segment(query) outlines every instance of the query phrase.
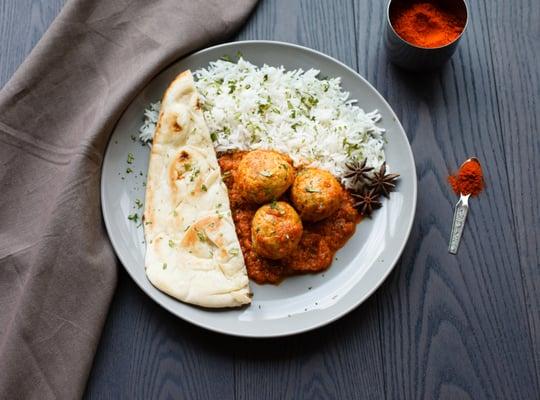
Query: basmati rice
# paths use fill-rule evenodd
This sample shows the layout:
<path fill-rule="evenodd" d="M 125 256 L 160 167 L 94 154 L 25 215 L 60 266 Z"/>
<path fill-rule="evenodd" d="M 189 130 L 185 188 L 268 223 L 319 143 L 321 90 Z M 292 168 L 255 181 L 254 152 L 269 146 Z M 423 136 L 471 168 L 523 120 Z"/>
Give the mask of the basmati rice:
<path fill-rule="evenodd" d="M 377 168 L 384 162 L 384 130 L 376 124 L 381 117 L 377 110 L 366 113 L 349 98 L 349 93 L 341 89 L 340 78 L 322 79 L 317 78 L 319 71 L 314 69 L 285 71 L 284 67 L 256 66 L 241 58 L 236 63 L 224 60 L 212 61 L 208 67 L 195 71 L 196 87 L 200 91 L 203 111 L 216 151 L 266 149 L 272 149 L 288 154 L 293 160 L 296 166 L 305 165 L 326 169 L 341 179 L 345 186 L 352 187 L 352 182 L 343 177 L 347 171 L 345 163 L 366 158 L 368 165 Z M 159 102 L 150 104 L 145 111 L 144 122 L 140 129 L 140 139 L 145 142 L 151 141 L 157 120 L 160 106 Z"/>

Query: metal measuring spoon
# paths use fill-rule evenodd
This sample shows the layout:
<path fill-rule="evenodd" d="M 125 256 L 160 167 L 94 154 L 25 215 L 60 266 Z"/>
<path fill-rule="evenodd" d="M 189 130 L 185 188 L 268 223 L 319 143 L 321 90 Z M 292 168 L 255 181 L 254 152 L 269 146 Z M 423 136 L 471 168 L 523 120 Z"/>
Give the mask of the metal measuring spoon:
<path fill-rule="evenodd" d="M 460 243 L 465 223 L 468 213 L 468 202 L 470 195 L 470 193 L 465 194 L 461 192 L 460 198 L 456 205 L 454 214 L 452 228 L 450 238 L 448 251 L 452 254 L 456 254 Z M 460 169 L 468 162 L 473 161 L 479 164 L 479 160 L 475 157 L 471 157 L 461 164 Z"/>

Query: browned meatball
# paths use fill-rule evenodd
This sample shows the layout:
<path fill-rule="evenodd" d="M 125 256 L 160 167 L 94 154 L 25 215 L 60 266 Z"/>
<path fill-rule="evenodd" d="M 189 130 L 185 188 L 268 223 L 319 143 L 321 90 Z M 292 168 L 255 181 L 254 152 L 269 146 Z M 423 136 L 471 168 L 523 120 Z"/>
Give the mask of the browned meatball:
<path fill-rule="evenodd" d="M 251 232 L 253 249 L 260 256 L 275 260 L 283 258 L 289 255 L 297 246 L 302 236 L 303 230 L 301 219 L 293 208 L 287 202 L 274 202 L 258 209 L 252 221 Z"/>
<path fill-rule="evenodd" d="M 303 220 L 314 222 L 324 219 L 330 216 L 339 209 L 343 194 L 343 190 L 340 184 L 332 174 L 326 171 L 315 168 L 307 168 L 298 172 L 291 190 L 291 197 L 294 205 Z"/>
<path fill-rule="evenodd" d="M 265 203 L 279 198 L 289 187 L 294 180 L 295 172 L 288 157 L 274 151 L 260 150 L 256 150 L 248 153 L 243 157 L 239 164 L 236 180 L 245 198 L 249 201 L 259 204 Z"/>

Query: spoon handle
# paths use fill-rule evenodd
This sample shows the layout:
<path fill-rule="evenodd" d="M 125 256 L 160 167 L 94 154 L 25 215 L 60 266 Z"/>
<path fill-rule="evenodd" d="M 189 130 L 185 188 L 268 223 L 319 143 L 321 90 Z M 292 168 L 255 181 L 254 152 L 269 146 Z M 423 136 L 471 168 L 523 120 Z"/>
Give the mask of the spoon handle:
<path fill-rule="evenodd" d="M 459 246 L 468 212 L 468 200 L 470 195 L 461 195 L 461 196 L 455 207 L 452 229 L 450 237 L 449 247 L 448 251 L 452 254 L 456 254 Z"/>

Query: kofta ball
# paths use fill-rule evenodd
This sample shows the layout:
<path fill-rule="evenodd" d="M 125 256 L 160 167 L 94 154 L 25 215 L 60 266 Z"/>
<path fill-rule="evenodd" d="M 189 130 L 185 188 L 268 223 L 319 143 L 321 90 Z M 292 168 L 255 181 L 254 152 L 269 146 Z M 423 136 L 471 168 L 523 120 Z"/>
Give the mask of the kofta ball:
<path fill-rule="evenodd" d="M 340 184 L 332 174 L 324 170 L 313 168 L 306 168 L 298 172 L 291 189 L 291 197 L 293 204 L 303 220 L 312 222 L 316 222 L 324 219 L 332 215 L 339 209 L 343 196 L 343 190 Z"/>
<path fill-rule="evenodd" d="M 260 256 L 274 260 L 281 259 L 289 255 L 298 245 L 303 233 L 303 229 L 301 220 L 299 216 L 292 206 L 285 202 L 275 202 L 260 207 L 256 212 L 252 221 L 251 232 L 253 249 Z"/>
<path fill-rule="evenodd" d="M 239 163 L 236 181 L 243 192 L 243 196 L 249 201 L 259 204 L 266 203 L 279 198 L 290 186 L 294 180 L 295 172 L 293 167 L 289 158 L 277 152 L 266 150 L 255 150 L 246 154 Z"/>

